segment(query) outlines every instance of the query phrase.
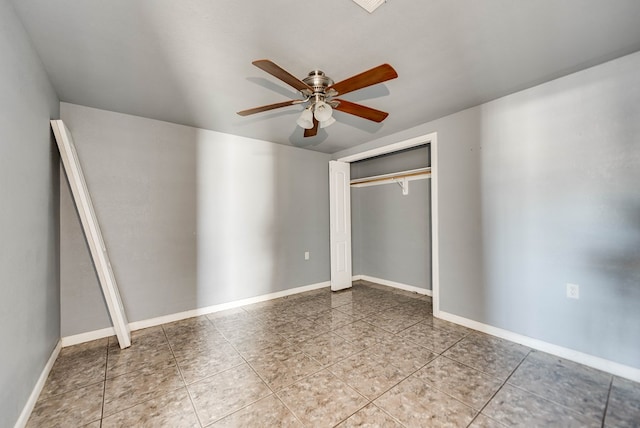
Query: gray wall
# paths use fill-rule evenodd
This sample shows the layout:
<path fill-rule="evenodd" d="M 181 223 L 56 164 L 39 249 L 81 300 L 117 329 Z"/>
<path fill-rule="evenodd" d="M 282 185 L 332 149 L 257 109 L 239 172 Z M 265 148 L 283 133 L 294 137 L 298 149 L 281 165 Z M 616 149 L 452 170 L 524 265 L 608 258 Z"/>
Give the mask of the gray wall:
<path fill-rule="evenodd" d="M 0 294 L 0 338 L 3 349 L 0 353 L 0 426 L 7 427 L 14 425 L 43 369 L 60 337 L 58 258 L 58 159 L 55 144 L 52 140 L 49 119 L 57 117 L 59 104 L 41 63 L 11 5 L 6 0 L 0 0 L 0 99 Z"/>
<path fill-rule="evenodd" d="M 276 144 L 69 104 L 61 103 L 61 116 L 71 130 L 96 209 L 129 320 L 136 321 L 326 281 L 329 277 L 328 155 Z M 61 202 L 61 238 L 62 336 L 108 327 L 110 323 L 67 185 L 63 179 Z M 304 261 L 304 251 L 311 251 L 310 261 Z"/>
<path fill-rule="evenodd" d="M 409 195 L 403 195 L 400 187 L 395 183 L 351 189 L 352 215 L 352 255 L 354 276 L 361 274 L 430 290 L 431 282 L 430 179 L 410 181 L 409 186 Z"/>
<path fill-rule="evenodd" d="M 635 367 L 640 367 L 640 313 L 637 309 L 640 301 L 640 91 L 640 52 L 568 76 L 334 155 L 334 158 L 432 132 L 438 132 L 440 270 L 441 310 L 548 342 Z M 570 300 L 565 297 L 566 282 L 580 284 L 580 300 Z"/>

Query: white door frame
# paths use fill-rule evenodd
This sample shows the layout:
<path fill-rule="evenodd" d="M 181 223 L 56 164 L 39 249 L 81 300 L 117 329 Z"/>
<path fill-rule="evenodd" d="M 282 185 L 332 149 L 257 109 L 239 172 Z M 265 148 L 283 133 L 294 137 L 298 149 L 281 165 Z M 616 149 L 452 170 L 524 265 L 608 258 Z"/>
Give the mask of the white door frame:
<path fill-rule="evenodd" d="M 349 163 L 374 157 L 426 144 L 430 144 L 431 175 L 431 241 L 432 271 L 432 285 L 433 313 L 435 317 L 439 316 L 440 309 L 439 300 L 439 255 L 438 202 L 438 161 L 437 138 L 437 132 L 434 132 L 406 140 L 336 159 L 339 161 Z M 348 196 L 350 199 L 350 192 L 348 192 Z"/>

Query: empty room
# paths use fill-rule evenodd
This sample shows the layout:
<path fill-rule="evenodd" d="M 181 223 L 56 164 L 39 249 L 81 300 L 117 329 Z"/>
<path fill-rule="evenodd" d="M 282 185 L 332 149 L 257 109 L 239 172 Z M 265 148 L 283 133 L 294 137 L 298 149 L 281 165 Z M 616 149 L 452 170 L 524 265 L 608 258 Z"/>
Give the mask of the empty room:
<path fill-rule="evenodd" d="M 0 0 L 0 338 L 0 427 L 636 427 L 640 426 L 640 5 L 637 0 L 423 0 L 320 0 L 316 1 L 142 0 Z"/>

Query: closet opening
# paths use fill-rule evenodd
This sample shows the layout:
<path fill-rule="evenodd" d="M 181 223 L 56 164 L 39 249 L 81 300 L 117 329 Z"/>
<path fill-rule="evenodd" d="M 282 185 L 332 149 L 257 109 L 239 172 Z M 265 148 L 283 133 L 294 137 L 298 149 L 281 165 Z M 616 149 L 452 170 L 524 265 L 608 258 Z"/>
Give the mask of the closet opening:
<path fill-rule="evenodd" d="M 331 286 L 334 291 L 350 287 L 353 280 L 362 279 L 423 294 L 432 295 L 434 316 L 439 312 L 438 232 L 437 177 L 437 134 L 433 133 L 330 161 L 331 268 Z"/>

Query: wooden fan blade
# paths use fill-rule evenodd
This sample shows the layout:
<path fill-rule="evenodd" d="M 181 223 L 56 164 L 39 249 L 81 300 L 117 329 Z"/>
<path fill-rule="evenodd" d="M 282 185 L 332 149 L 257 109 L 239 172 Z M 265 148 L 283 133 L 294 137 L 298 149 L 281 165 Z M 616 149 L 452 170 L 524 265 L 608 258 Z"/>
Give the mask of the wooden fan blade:
<path fill-rule="evenodd" d="M 237 112 L 238 115 L 242 116 L 246 116 L 270 110 L 288 106 L 300 103 L 297 99 L 268 105 L 261 106 Z"/>
<path fill-rule="evenodd" d="M 298 90 L 299 91 L 308 91 L 309 93 L 313 93 L 313 88 L 312 88 L 276 64 L 269 60 L 264 59 L 262 60 L 257 60 L 252 62 L 252 64 L 277 78 Z"/>
<path fill-rule="evenodd" d="M 344 100 L 339 99 L 335 99 L 332 101 L 337 101 L 340 103 L 333 109 L 340 111 L 361 117 L 378 123 L 383 121 L 388 115 L 388 113 L 383 111 L 378 110 L 358 104 Z"/>
<path fill-rule="evenodd" d="M 344 94 L 398 77 L 397 73 L 390 64 L 383 64 L 354 76 L 336 83 L 328 88 L 334 90 L 339 94 Z"/>
<path fill-rule="evenodd" d="M 309 129 L 305 129 L 304 133 L 304 137 L 312 137 L 316 135 L 317 135 L 319 123 L 314 116 L 313 121 L 313 128 Z"/>

